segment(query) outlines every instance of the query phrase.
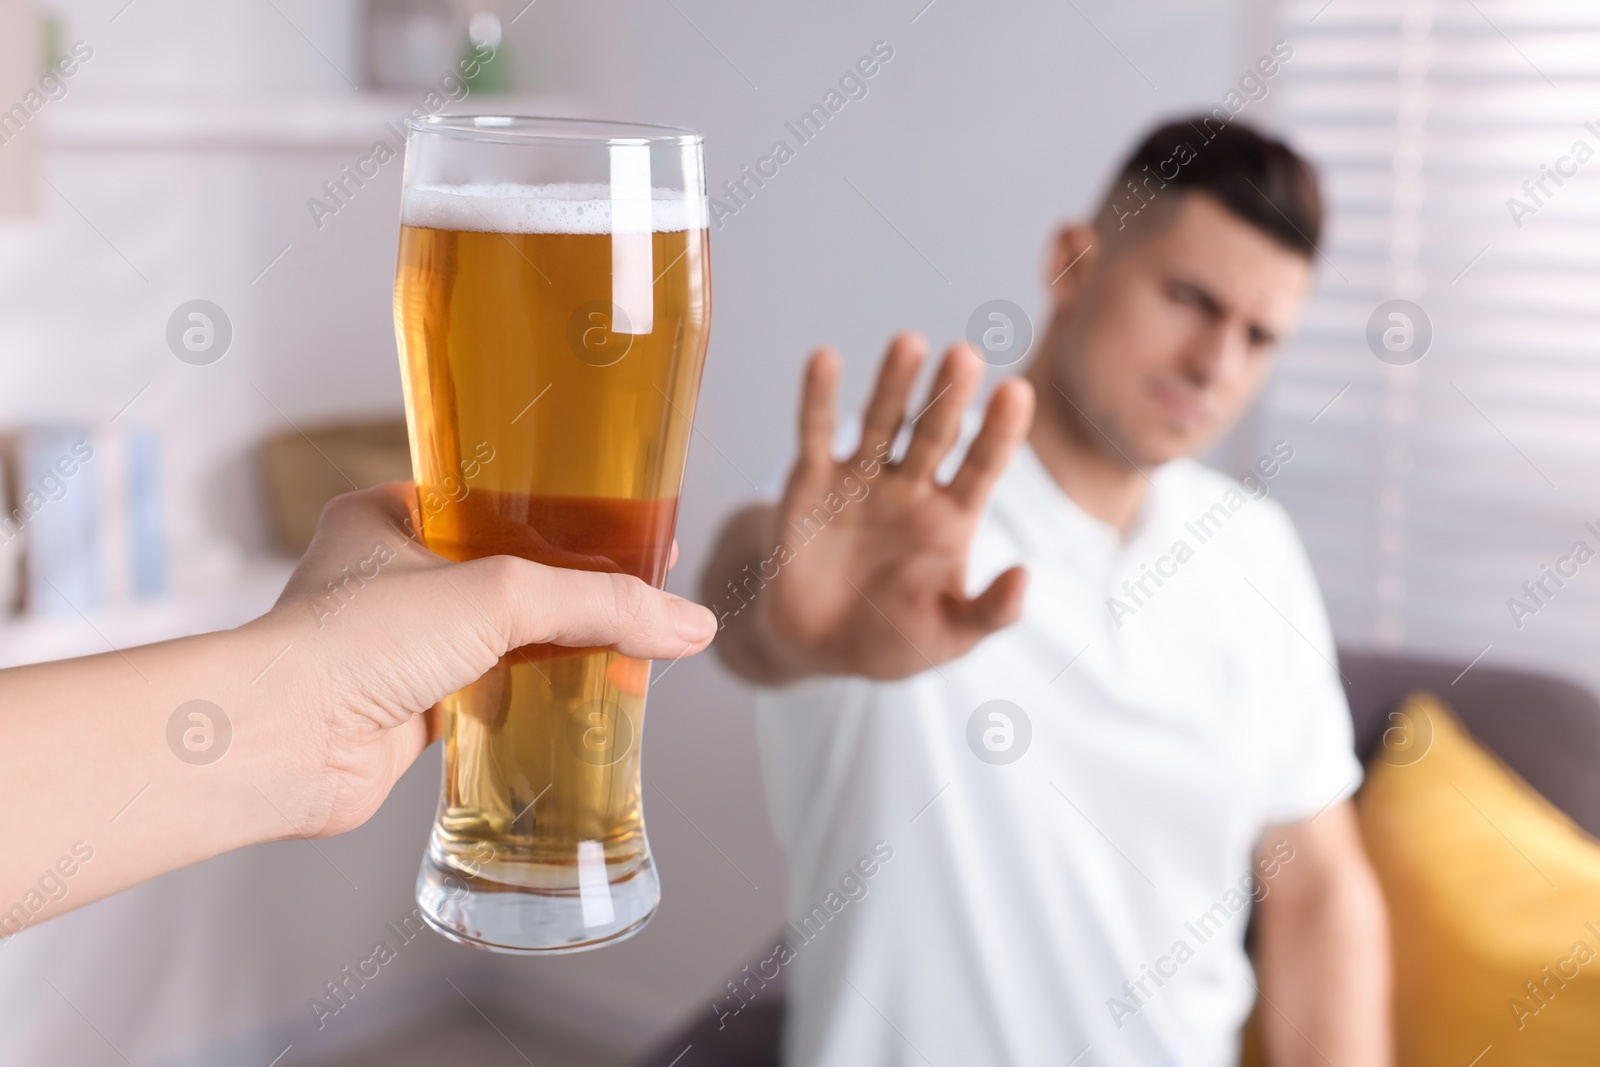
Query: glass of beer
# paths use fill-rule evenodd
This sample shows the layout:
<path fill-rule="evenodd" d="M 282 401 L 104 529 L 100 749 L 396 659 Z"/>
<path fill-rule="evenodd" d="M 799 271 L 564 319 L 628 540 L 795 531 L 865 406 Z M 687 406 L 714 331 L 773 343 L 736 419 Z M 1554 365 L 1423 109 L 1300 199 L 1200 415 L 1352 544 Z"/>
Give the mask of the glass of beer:
<path fill-rule="evenodd" d="M 665 580 L 711 315 L 707 215 L 701 136 L 690 130 L 646 125 L 504 116 L 431 116 L 409 123 L 394 309 L 423 544 L 454 561 L 507 553 L 553 566 L 631 574 L 660 588 Z M 648 922 L 660 897 L 641 812 L 640 739 L 651 664 L 605 649 L 535 645 L 513 649 L 483 678 L 441 702 L 444 766 L 441 802 L 416 885 L 421 912 L 438 931 L 464 943 L 509 952 L 572 952 L 627 938 Z"/>

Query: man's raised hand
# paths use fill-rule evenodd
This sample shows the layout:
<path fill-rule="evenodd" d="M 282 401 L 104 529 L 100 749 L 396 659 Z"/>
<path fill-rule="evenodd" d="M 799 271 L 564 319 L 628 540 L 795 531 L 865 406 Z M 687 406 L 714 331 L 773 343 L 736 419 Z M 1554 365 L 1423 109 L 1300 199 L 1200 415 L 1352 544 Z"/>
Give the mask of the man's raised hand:
<path fill-rule="evenodd" d="M 890 345 L 864 416 L 859 447 L 844 461 L 832 457 L 840 358 L 833 349 L 818 349 L 808 363 L 801 408 L 799 456 L 778 505 L 744 518 L 749 532 L 766 536 L 759 548 L 761 588 L 753 589 L 745 570 L 732 580 L 752 595 L 747 611 L 761 670 L 742 670 L 769 682 L 817 674 L 847 674 L 879 679 L 905 678 L 962 655 L 982 638 L 1017 619 L 1026 576 L 1019 566 L 1001 574 L 975 598 L 965 596 L 966 561 L 987 498 L 1027 432 L 1033 409 L 1032 387 L 1017 378 L 1001 384 L 990 399 L 983 423 L 953 479 L 941 486 L 934 475 L 960 435 L 963 416 L 981 384 L 983 365 L 965 344 L 949 349 L 920 408 L 908 411 L 909 393 L 926 356 L 926 343 L 916 334 L 901 334 Z M 891 447 L 909 418 L 912 433 L 902 458 L 890 464 Z"/>

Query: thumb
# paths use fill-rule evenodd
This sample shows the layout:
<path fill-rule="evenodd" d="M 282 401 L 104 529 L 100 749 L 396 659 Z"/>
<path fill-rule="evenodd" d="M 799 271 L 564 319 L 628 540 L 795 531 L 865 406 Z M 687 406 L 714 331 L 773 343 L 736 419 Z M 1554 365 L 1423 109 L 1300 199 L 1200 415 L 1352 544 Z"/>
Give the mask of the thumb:
<path fill-rule="evenodd" d="M 516 557 L 498 556 L 463 565 L 479 569 L 492 594 L 489 602 L 502 605 L 502 626 L 512 648 L 528 644 L 550 643 L 571 647 L 613 647 L 624 655 L 645 659 L 670 659 L 697 652 L 707 646 L 716 632 L 715 618 L 708 609 L 653 587 L 630 575 L 553 568 Z"/>
<path fill-rule="evenodd" d="M 997 576 L 978 597 L 955 603 L 952 613 L 954 622 L 959 626 L 985 635 L 1011 624 L 1020 617 L 1024 593 L 1027 583 L 1027 573 L 1023 567 L 1015 566 Z"/>

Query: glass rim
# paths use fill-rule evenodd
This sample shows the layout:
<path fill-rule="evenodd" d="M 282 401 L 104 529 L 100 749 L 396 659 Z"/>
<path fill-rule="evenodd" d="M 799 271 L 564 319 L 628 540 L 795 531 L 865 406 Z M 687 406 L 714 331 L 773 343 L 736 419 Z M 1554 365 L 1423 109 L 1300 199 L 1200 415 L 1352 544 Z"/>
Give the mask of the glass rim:
<path fill-rule="evenodd" d="M 410 118 L 406 124 L 409 131 L 489 143 L 515 144 L 548 141 L 564 141 L 576 144 L 658 144 L 699 145 L 703 143 L 703 134 L 690 128 L 656 124 L 547 116 L 485 113 L 481 114 L 436 114 Z"/>

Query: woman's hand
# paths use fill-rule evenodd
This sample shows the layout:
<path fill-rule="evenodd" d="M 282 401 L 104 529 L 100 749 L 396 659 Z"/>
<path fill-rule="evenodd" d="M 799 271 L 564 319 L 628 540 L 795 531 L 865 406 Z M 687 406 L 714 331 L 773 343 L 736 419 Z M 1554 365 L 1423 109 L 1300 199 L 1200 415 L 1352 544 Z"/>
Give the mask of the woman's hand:
<path fill-rule="evenodd" d="M 324 511 L 310 547 L 271 612 L 247 627 L 309 668 L 303 678 L 304 764 L 300 776 L 307 792 L 296 799 L 301 832 L 312 837 L 340 833 L 360 825 L 376 811 L 396 780 L 438 734 L 436 702 L 483 676 L 509 649 L 532 643 L 611 647 L 641 659 L 672 659 L 705 649 L 716 630 L 710 611 L 629 576 L 557 569 L 505 555 L 454 564 L 423 548 L 414 536 L 415 493 L 407 483 L 393 483 L 335 498 Z"/>

